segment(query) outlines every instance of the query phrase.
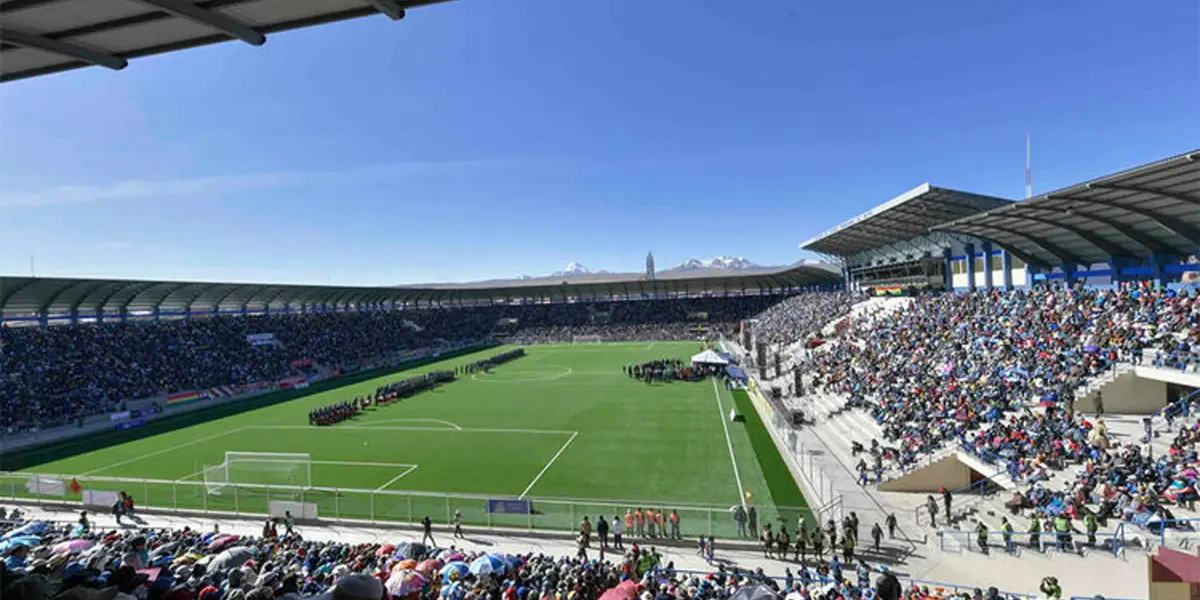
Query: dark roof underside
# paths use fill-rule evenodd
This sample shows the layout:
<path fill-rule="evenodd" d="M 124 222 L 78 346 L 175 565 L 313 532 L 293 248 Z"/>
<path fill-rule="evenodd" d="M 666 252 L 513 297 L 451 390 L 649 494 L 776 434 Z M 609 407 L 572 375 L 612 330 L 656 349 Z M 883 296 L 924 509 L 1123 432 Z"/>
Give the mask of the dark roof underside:
<path fill-rule="evenodd" d="M 106 314 L 149 311 L 186 312 L 238 311 L 244 306 L 252 311 L 321 306 L 344 308 L 362 306 L 386 307 L 407 304 L 471 304 L 520 299 L 539 300 L 574 298 L 604 300 L 616 295 L 632 297 L 648 296 L 719 294 L 825 285 L 840 282 L 839 275 L 821 267 L 798 266 L 748 275 L 686 277 L 648 281 L 636 279 L 578 284 L 564 282 L 556 285 L 479 288 L 353 287 L 239 283 L 189 282 L 50 278 L 0 277 L 0 315 L 39 314 L 94 314 L 98 308 Z"/>
<path fill-rule="evenodd" d="M 1112 257 L 1144 258 L 1154 254 L 1184 256 L 1194 254 L 1200 242 L 1200 151 L 1196 151 L 1180 155 L 1042 195 L 1025 201 L 937 226 L 935 230 L 966 234 L 991 241 L 1030 263 L 1048 267 L 1068 263 L 1089 264 L 1106 262 Z"/>
<path fill-rule="evenodd" d="M 262 45 L 271 33 L 382 13 L 393 19 L 403 18 L 407 9 L 449 0 L 18 0 L 0 0 L 0 81 L 10 81 L 90 66 L 100 66 L 115 70 L 126 68 L 129 59 L 233 40 L 256 46 Z"/>
<path fill-rule="evenodd" d="M 969 215 L 1011 204 L 1008 200 L 931 186 L 924 184 L 800 245 L 802 249 L 834 256 L 847 257 L 866 251 L 927 234 L 933 226 Z"/>

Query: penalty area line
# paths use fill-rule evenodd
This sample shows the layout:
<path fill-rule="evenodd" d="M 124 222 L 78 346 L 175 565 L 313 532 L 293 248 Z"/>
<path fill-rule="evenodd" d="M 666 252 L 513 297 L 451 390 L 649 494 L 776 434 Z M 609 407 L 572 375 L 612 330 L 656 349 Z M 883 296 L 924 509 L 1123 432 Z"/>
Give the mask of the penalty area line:
<path fill-rule="evenodd" d="M 574 431 L 571 436 L 551 459 L 547 463 L 520 495 L 518 499 L 523 499 L 555 462 L 571 444 L 578 435 L 578 431 Z"/>
<path fill-rule="evenodd" d="M 383 491 L 394 483 L 418 468 L 418 465 L 409 465 L 407 469 L 374 490 L 376 492 Z"/>
<path fill-rule="evenodd" d="M 79 477 L 89 476 L 99 472 L 140 461 L 185 447 L 237 433 L 248 428 L 246 426 L 225 431 L 206 437 L 175 445 L 150 453 L 137 456 L 133 458 L 95 469 L 79 474 Z"/>

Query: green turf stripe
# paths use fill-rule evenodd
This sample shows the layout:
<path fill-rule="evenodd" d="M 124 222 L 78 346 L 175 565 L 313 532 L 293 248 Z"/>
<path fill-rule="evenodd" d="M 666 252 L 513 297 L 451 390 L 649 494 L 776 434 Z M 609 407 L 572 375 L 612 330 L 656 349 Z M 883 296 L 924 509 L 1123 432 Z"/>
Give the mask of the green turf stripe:
<path fill-rule="evenodd" d="M 732 392 L 739 413 L 745 417 L 744 425 L 775 506 L 805 507 L 807 504 L 783 458 L 779 453 L 746 391 L 736 390 Z"/>
<path fill-rule="evenodd" d="M 329 390 L 412 369 L 485 349 L 492 346 L 480 345 L 453 351 L 436 356 L 408 361 L 395 368 L 381 368 L 316 382 L 303 389 L 278 391 L 239 401 L 234 401 L 175 415 L 168 415 L 149 422 L 145 426 L 123 430 L 108 429 L 34 446 L 17 449 L 0 454 L 0 471 L 17 471 L 91 451 L 176 430 L 323 392 Z"/>

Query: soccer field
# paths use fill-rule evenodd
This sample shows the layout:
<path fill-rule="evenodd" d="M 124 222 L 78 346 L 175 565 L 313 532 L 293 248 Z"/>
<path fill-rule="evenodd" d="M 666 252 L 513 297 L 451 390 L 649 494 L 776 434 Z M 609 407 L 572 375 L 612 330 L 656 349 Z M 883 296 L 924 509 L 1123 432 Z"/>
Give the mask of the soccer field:
<path fill-rule="evenodd" d="M 380 385 L 432 370 L 447 370 L 506 350 L 495 348 L 304 396 L 294 400 L 34 466 L 26 471 L 76 477 L 86 489 L 126 490 L 142 505 L 265 514 L 268 500 L 316 502 L 322 517 L 412 521 L 428 516 L 443 524 L 458 509 L 465 523 L 546 529 L 571 529 L 586 515 L 593 519 L 640 507 L 679 511 L 684 535 L 734 535 L 729 509 L 748 491 L 762 522 L 783 518 L 791 530 L 805 502 L 755 415 L 749 413 L 746 422 L 729 423 L 728 416 L 736 397 L 713 380 L 646 384 L 623 375 L 622 365 L 664 358 L 686 359 L 703 348 L 697 342 L 534 346 L 526 348 L 527 356 L 364 413 L 337 426 L 308 426 L 309 410 L 373 391 Z M 202 468 L 224 463 L 226 452 L 306 453 L 311 456 L 311 489 L 303 489 L 309 476 L 290 467 L 283 480 L 278 469 L 230 471 L 230 484 L 216 488 L 203 482 Z M 487 498 L 524 498 L 533 501 L 534 515 L 488 513 Z M 0 487 L 0 494 L 23 493 L 25 477 L 13 476 Z M 740 412 L 754 412 L 742 396 Z"/>

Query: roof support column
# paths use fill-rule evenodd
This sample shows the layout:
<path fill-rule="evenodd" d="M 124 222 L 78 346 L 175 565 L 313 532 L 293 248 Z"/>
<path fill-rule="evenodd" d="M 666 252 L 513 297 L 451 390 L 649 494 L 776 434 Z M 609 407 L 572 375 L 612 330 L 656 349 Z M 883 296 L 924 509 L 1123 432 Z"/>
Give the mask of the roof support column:
<path fill-rule="evenodd" d="M 1002 279 L 1004 288 L 1006 291 L 1010 291 L 1014 289 L 1013 280 L 1013 276 L 1012 255 L 1006 250 L 1001 250 L 1002 274 Z"/>
<path fill-rule="evenodd" d="M 975 246 L 972 242 L 965 245 L 966 265 L 966 270 L 968 282 L 967 290 L 973 291 L 976 289 L 975 280 Z"/>
<path fill-rule="evenodd" d="M 1025 287 L 1030 289 L 1034 287 L 1035 275 L 1039 273 L 1041 269 L 1038 265 L 1026 262 L 1026 276 Z"/>
<path fill-rule="evenodd" d="M 119 313 L 119 322 L 123 324 L 128 322 L 129 315 L 129 311 L 127 306 L 122 306 Z"/>
<path fill-rule="evenodd" d="M 943 284 L 946 291 L 953 291 L 953 281 L 952 262 L 951 258 L 952 254 L 950 248 L 943 248 L 942 254 L 943 264 Z"/>
<path fill-rule="evenodd" d="M 983 265 L 984 285 L 985 289 L 989 290 L 993 289 L 992 251 L 991 243 L 984 240 L 981 244 L 981 252 L 983 256 Z"/>
<path fill-rule="evenodd" d="M 1172 265 L 1178 265 L 1180 261 L 1178 256 L 1160 254 L 1156 254 L 1151 257 L 1153 264 L 1155 281 L 1161 285 L 1166 285 L 1169 283 L 1178 282 L 1181 278 L 1181 273 L 1170 273 L 1166 272 L 1165 267 Z"/>
<path fill-rule="evenodd" d="M 104 317 L 103 306 L 97 306 L 94 310 L 94 314 L 97 324 L 103 324 L 105 321 Z"/>
<path fill-rule="evenodd" d="M 38 311 L 38 322 L 39 326 L 43 327 L 47 327 L 49 324 L 49 311 L 45 309 Z"/>
<path fill-rule="evenodd" d="M 1128 278 L 1122 271 L 1130 266 L 1131 262 L 1127 257 L 1117 256 L 1110 256 L 1108 260 L 1109 266 L 1111 271 L 1110 280 L 1114 288 L 1119 288 L 1122 283 L 1128 279 Z"/>
<path fill-rule="evenodd" d="M 1064 262 L 1060 267 L 1063 273 L 1064 283 L 1069 286 L 1075 282 L 1077 278 L 1077 273 L 1079 269 L 1079 263 L 1071 262 Z"/>
<path fill-rule="evenodd" d="M 75 306 L 70 309 L 69 314 L 69 323 L 72 325 L 78 325 L 79 321 L 79 310 L 77 306 Z"/>

